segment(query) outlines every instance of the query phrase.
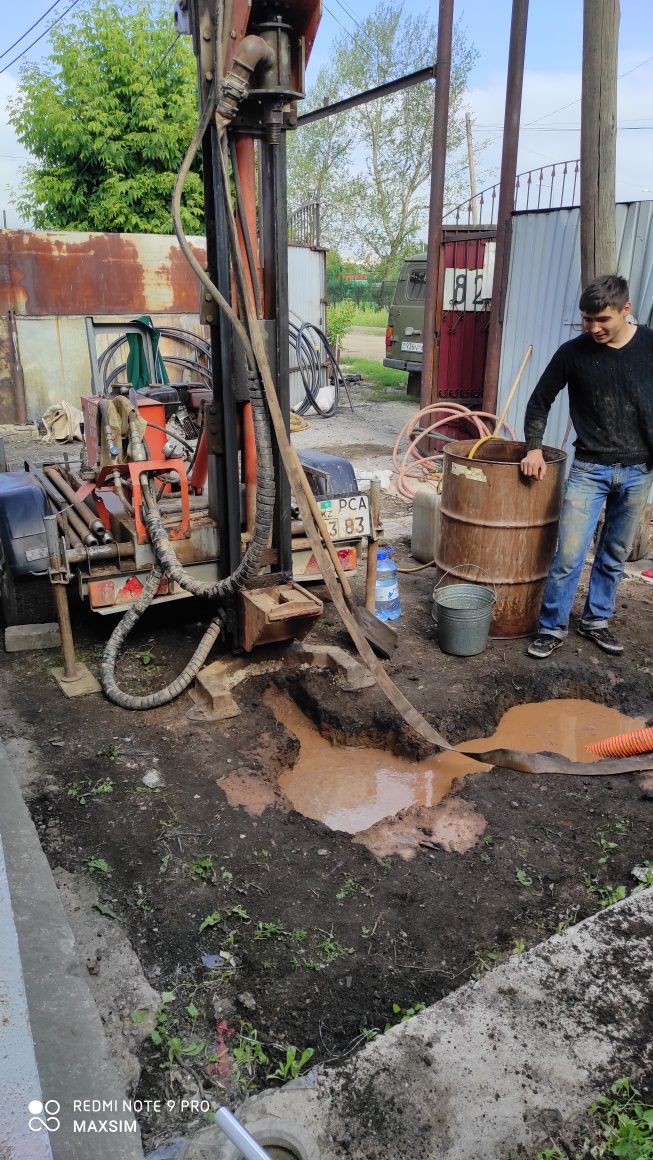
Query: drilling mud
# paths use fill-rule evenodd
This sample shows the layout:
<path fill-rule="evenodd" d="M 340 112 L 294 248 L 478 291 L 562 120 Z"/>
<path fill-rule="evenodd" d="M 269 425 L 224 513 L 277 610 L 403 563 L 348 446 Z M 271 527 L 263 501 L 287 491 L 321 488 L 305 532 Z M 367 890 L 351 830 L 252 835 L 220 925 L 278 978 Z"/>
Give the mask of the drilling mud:
<path fill-rule="evenodd" d="M 350 834 L 380 858 L 395 853 L 411 859 L 420 847 L 439 845 L 462 854 L 473 847 L 485 829 L 485 819 L 460 800 L 444 801 L 456 782 L 470 774 L 488 772 L 491 767 L 458 753 L 439 753 L 417 762 L 376 747 L 331 744 L 317 729 L 288 694 L 272 686 L 263 696 L 263 703 L 300 744 L 296 762 L 280 774 L 277 785 L 287 803 L 280 799 L 268 781 L 236 771 L 219 781 L 230 805 L 242 805 L 252 816 L 259 816 L 269 806 L 290 804 L 299 813 L 334 830 Z M 585 747 L 591 742 L 641 726 L 644 721 L 588 700 L 570 698 L 514 706 L 504 714 L 494 734 L 459 743 L 458 749 L 484 751 L 495 748 L 519 748 L 530 752 L 555 751 L 572 760 L 590 764 L 594 759 Z"/>

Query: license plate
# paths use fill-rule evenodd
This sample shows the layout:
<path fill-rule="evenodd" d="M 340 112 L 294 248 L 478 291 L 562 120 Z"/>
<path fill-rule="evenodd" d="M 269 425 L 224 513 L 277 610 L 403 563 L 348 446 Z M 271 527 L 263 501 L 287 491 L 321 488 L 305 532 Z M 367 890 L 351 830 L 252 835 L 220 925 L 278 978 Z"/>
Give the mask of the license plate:
<path fill-rule="evenodd" d="M 332 540 L 336 541 L 356 539 L 370 535 L 369 496 L 360 494 L 320 500 L 319 505 Z"/>
<path fill-rule="evenodd" d="M 423 343 L 405 341 L 402 342 L 400 347 L 401 351 L 411 352 L 418 353 L 423 353 Z"/>

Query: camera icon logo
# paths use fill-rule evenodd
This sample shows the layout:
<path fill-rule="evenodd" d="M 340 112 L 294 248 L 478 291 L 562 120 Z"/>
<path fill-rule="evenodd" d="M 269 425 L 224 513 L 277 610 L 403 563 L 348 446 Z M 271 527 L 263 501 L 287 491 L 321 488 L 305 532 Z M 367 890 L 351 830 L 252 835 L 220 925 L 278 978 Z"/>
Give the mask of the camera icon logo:
<path fill-rule="evenodd" d="M 44 1103 L 40 1100 L 29 1101 L 28 1110 L 30 1117 L 28 1124 L 29 1131 L 39 1132 L 44 1130 L 48 1132 L 56 1132 L 60 1127 L 60 1121 L 58 1117 L 60 1110 L 60 1103 L 55 1100 L 48 1100 Z"/>

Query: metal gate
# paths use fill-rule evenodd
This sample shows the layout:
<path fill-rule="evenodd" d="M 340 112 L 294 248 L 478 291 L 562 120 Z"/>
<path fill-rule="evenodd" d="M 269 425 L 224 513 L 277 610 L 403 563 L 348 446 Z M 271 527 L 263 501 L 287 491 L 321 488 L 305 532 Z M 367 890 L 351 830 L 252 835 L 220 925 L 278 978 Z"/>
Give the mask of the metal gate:
<path fill-rule="evenodd" d="M 495 231 L 486 228 L 482 231 L 446 231 L 443 244 L 444 276 L 437 398 L 450 399 L 468 406 L 481 406 L 490 313 Z"/>

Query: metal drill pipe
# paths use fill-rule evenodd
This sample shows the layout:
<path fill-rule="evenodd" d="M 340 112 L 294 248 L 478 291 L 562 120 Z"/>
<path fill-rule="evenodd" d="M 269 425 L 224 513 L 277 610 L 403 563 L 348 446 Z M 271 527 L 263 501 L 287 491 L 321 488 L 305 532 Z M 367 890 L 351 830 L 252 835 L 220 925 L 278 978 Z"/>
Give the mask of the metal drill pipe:
<path fill-rule="evenodd" d="M 103 523 L 98 517 L 93 515 L 85 503 L 77 498 L 74 491 L 58 470 L 53 467 L 45 467 L 44 472 L 47 477 L 62 494 L 75 511 L 88 527 L 92 533 L 103 537 L 107 534 Z"/>
<path fill-rule="evenodd" d="M 130 542 L 114 542 L 109 544 L 75 548 L 67 551 L 66 556 L 69 565 L 119 560 L 133 558 L 135 554 L 135 545 Z"/>
<path fill-rule="evenodd" d="M 68 504 L 65 498 L 37 466 L 30 461 L 26 460 L 26 464 L 30 473 L 35 477 L 60 513 L 63 508 L 67 508 L 67 516 L 70 524 L 80 538 L 82 543 L 90 547 L 98 544 L 97 538 Z"/>

